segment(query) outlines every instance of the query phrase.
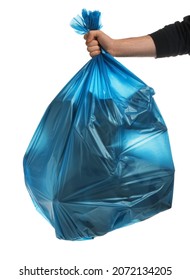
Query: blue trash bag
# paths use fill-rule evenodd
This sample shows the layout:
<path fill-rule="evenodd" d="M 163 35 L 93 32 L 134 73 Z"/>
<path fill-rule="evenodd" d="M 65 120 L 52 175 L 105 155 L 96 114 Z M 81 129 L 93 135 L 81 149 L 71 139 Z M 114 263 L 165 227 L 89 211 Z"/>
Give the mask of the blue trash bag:
<path fill-rule="evenodd" d="M 64 87 L 48 106 L 39 124 L 25 153 L 23 162 L 25 182 L 29 193 L 36 208 L 54 227 L 57 238 L 68 240 L 84 240 L 103 235 L 114 230 L 146 219 L 160 212 L 171 208 L 174 182 L 174 169 L 167 128 L 153 97 L 154 91 L 109 54 L 102 50 L 101 54 L 89 60 Z M 100 11 L 87 11 L 83 8 L 82 16 L 78 16 L 71 21 L 71 25 L 79 34 L 84 34 L 93 29 L 101 29 Z"/>

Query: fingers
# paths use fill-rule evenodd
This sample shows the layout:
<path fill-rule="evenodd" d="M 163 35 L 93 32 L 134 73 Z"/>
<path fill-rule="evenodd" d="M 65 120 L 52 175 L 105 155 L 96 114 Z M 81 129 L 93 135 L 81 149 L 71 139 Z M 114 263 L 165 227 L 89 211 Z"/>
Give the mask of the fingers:
<path fill-rule="evenodd" d="M 95 56 L 101 53 L 100 47 L 95 35 L 96 35 L 96 32 L 92 31 L 90 32 L 89 33 L 84 35 L 84 39 L 86 40 L 87 49 L 91 57 Z"/>
<path fill-rule="evenodd" d="M 93 31 L 88 31 L 90 32 L 86 34 L 85 33 L 84 38 L 87 42 L 88 43 L 92 41 L 93 40 L 97 39 L 98 36 L 100 32 L 99 30 L 91 30 Z"/>
<path fill-rule="evenodd" d="M 86 40 L 86 44 L 90 43 L 91 41 L 95 39 L 95 36 L 92 35 L 90 31 L 89 33 L 88 33 L 84 35 L 84 39 Z"/>
<path fill-rule="evenodd" d="M 101 53 L 100 47 L 98 46 L 93 46 L 91 47 L 87 47 L 87 49 L 91 57 L 93 57 Z"/>
<path fill-rule="evenodd" d="M 87 48 L 88 47 L 94 47 L 99 46 L 99 44 L 97 40 L 93 40 L 89 42 L 86 41 Z"/>
<path fill-rule="evenodd" d="M 84 39 L 87 40 L 88 36 L 88 33 L 84 35 Z"/>
<path fill-rule="evenodd" d="M 92 41 L 88 44 L 87 42 L 87 49 L 91 57 L 95 56 L 96 55 L 100 54 L 101 50 L 100 49 L 100 45 L 99 47 L 98 41 L 94 40 Z"/>

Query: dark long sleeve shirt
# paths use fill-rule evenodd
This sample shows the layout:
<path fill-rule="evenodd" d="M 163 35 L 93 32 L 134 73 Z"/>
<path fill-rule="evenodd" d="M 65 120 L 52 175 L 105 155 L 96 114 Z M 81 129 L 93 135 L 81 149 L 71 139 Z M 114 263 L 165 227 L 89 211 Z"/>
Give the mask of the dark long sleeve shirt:
<path fill-rule="evenodd" d="M 156 46 L 157 58 L 173 56 L 181 55 L 186 54 L 190 54 L 190 16 L 185 16 L 182 22 L 176 21 L 178 22 L 172 23 L 174 24 L 167 25 L 163 28 L 151 34 L 149 34 L 152 38 Z"/>

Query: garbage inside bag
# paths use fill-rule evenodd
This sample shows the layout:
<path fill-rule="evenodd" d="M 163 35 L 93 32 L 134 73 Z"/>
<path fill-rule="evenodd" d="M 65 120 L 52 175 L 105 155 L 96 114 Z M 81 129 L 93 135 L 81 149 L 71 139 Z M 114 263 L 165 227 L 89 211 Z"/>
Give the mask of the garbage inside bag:
<path fill-rule="evenodd" d="M 55 229 L 57 238 L 68 240 L 84 240 L 103 235 L 111 231 L 146 219 L 171 207 L 174 181 L 174 169 L 167 128 L 153 97 L 155 91 L 142 81 L 106 52 L 102 51 L 100 55 L 96 56 L 84 65 L 52 101 L 45 112 L 34 134 L 25 154 L 23 163 L 26 186 L 36 208 L 51 224 Z M 72 20 L 71 25 L 81 34 L 101 27 L 99 11 L 89 12 L 82 10 L 82 17 L 78 16 Z"/>

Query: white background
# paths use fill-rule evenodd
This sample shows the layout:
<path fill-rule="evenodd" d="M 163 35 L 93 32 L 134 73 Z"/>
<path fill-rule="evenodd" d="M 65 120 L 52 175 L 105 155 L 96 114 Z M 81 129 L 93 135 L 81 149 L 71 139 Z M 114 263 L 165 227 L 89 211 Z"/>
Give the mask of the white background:
<path fill-rule="evenodd" d="M 30 1 L 24 0 L 0 1 L 0 120 L 1 124 L 0 151 L 1 172 L 0 199 L 0 213 L 1 217 L 0 238 L 0 278 L 5 280 L 32 279 L 76 279 L 71 276 L 19 276 L 19 269 L 26 265 L 30 268 L 40 267 L 49 268 L 56 268 L 60 267 L 71 268 L 75 265 L 81 269 L 87 267 L 109 269 L 110 273 L 103 276 L 91 276 L 92 279 L 168 279 L 176 280 L 189 278 L 190 271 L 189 264 L 190 237 L 189 206 L 190 187 L 189 182 L 190 167 L 189 100 L 190 91 L 189 82 L 190 57 L 186 55 L 180 57 L 159 59 L 149 58 L 119 58 L 122 63 L 156 91 L 155 99 L 168 127 L 170 139 L 176 171 L 175 178 L 175 189 L 172 209 L 159 214 L 143 222 L 114 231 L 91 241 L 85 241 L 75 242 L 56 239 L 53 228 L 49 224 L 35 209 L 25 187 L 22 164 L 23 156 L 36 127 L 49 103 L 72 77 L 90 58 L 87 52 L 83 37 L 76 34 L 70 26 L 70 20 L 76 15 L 81 13 L 82 8 L 89 10 L 97 9 L 102 12 L 103 31 L 107 33 L 112 37 L 117 38 L 145 35 L 177 20 L 181 21 L 190 11 L 190 4 L 189 0 L 174 1 L 128 0 L 34 0 Z M 111 270 L 112 266 L 173 266 L 173 276 L 128 276 L 111 276 Z M 90 279 L 83 276 L 78 279 Z"/>

